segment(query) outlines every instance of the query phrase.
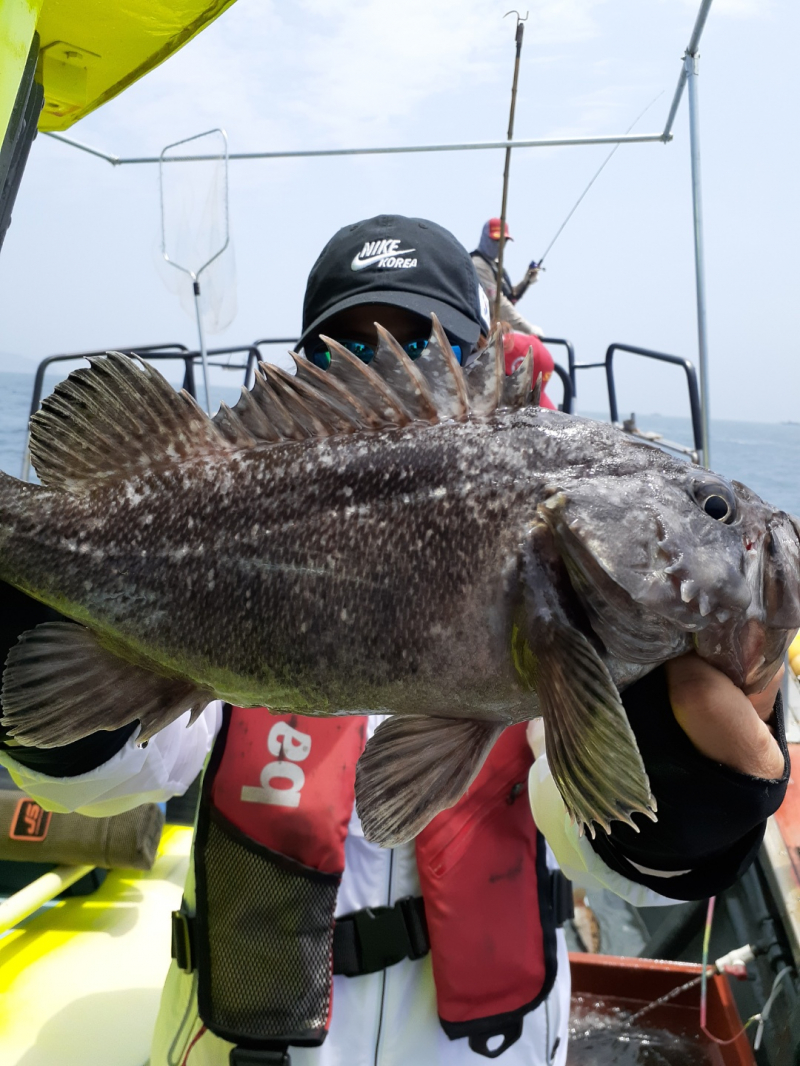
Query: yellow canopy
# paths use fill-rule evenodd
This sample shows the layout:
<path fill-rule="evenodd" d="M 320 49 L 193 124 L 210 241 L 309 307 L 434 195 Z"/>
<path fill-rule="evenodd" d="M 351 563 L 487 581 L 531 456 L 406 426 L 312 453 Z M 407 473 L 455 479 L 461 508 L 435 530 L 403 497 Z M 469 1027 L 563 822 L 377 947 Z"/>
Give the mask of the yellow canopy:
<path fill-rule="evenodd" d="M 0 0 L 0 70 L 6 69 L 0 77 L 0 131 L 4 130 L 13 101 L 12 88 L 15 92 L 35 30 L 40 36 L 40 50 L 37 77 L 43 83 L 45 100 L 38 125 L 42 131 L 62 131 L 110 99 L 169 57 L 227 9 L 235 0 L 125 0 L 124 4 L 111 0 Z"/>

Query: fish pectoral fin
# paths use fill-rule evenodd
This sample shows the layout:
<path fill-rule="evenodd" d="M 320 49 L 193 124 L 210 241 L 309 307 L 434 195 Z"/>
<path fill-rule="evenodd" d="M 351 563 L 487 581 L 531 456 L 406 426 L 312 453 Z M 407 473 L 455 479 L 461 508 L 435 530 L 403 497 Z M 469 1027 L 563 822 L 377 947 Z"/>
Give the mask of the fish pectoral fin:
<path fill-rule="evenodd" d="M 539 665 L 538 694 L 545 724 L 547 758 L 555 782 L 572 817 L 594 835 L 593 822 L 610 832 L 610 822 L 617 818 L 639 830 L 630 817 L 636 811 L 655 820 L 656 802 L 651 793 L 646 771 L 617 689 L 606 667 L 585 636 L 573 627 L 551 626 L 545 636 L 535 644 Z"/>
<path fill-rule="evenodd" d="M 20 744 L 48 748 L 69 744 L 102 729 L 113 730 L 136 720 L 142 722 L 138 743 L 144 742 L 186 711 L 191 709 L 193 722 L 214 694 L 185 679 L 164 677 L 121 658 L 101 645 L 92 630 L 72 622 L 51 622 L 24 632 L 7 656 L 2 687 L 2 723 Z"/>
<path fill-rule="evenodd" d="M 499 723 L 467 719 L 450 719 L 415 716 L 394 716 L 381 724 L 367 744 L 356 769 L 356 807 L 367 840 L 385 847 L 393 847 L 414 837 L 441 811 L 454 805 L 476 777 L 493 745 L 505 726 Z"/>

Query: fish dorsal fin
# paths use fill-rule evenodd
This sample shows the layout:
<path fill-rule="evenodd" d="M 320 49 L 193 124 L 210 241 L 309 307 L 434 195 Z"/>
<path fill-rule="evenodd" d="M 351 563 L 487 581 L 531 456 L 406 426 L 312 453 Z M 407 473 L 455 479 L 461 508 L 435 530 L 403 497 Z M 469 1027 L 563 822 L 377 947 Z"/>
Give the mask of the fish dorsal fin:
<path fill-rule="evenodd" d="M 331 355 L 331 364 L 328 372 L 349 391 L 351 395 L 377 418 L 380 426 L 402 426 L 411 421 L 411 417 L 404 407 L 402 401 L 372 368 L 354 355 L 336 341 L 324 335 L 319 336 L 327 345 Z"/>
<path fill-rule="evenodd" d="M 196 456 L 227 453 L 234 448 L 186 391 L 177 392 L 156 369 L 142 360 L 115 352 L 89 359 L 91 366 L 73 371 L 43 402 L 41 410 L 31 418 L 30 453 L 34 468 L 43 486 L 82 492 L 103 479 L 122 479 L 145 470 Z"/>
<path fill-rule="evenodd" d="M 258 438 L 247 429 L 236 410 L 229 407 L 225 402 L 221 402 L 218 412 L 213 416 L 213 421 L 226 440 L 236 448 L 246 448 L 251 447 L 258 442 Z"/>
<path fill-rule="evenodd" d="M 301 440 L 306 438 L 307 434 L 303 426 L 297 424 L 292 412 L 288 410 L 282 398 L 275 390 L 266 372 L 267 364 L 262 363 L 256 368 L 251 396 L 260 414 L 259 422 L 262 427 L 263 435 L 259 438 L 267 441 L 272 440 L 276 441 Z M 246 419 L 244 424 L 255 435 L 255 421 L 257 416 L 252 412 L 253 428 Z M 238 414 L 241 399 L 234 409 Z M 243 412 L 243 417 L 247 419 L 249 412 Z"/>
<path fill-rule="evenodd" d="M 264 392 L 269 393 L 262 374 L 257 369 L 252 390 L 242 387 L 240 398 L 229 414 L 237 420 L 238 427 L 233 431 L 237 434 L 244 432 L 249 434 L 254 440 L 262 442 L 275 442 L 284 439 L 278 430 L 265 404 L 259 402 L 259 398 L 263 399 Z M 213 419 L 227 436 L 226 422 L 228 417 L 221 410 Z"/>
<path fill-rule="evenodd" d="M 432 314 L 432 333 L 427 347 L 414 363 L 424 378 L 441 421 L 452 419 L 456 421 L 465 421 L 469 416 L 470 407 L 464 375 L 448 340 L 435 314 Z"/>
<path fill-rule="evenodd" d="M 515 407 L 524 406 L 529 403 L 532 390 L 533 356 L 532 347 L 529 347 L 525 357 L 510 375 L 506 376 L 504 380 L 501 401 L 501 407 Z"/>
<path fill-rule="evenodd" d="M 328 436 L 345 428 L 341 419 L 322 398 L 315 400 L 302 382 L 297 382 L 295 378 L 279 367 L 264 363 L 260 366 L 272 389 L 305 438 L 314 438 Z M 346 428 L 352 429 L 347 423 Z"/>
<path fill-rule="evenodd" d="M 497 330 L 486 348 L 482 350 L 476 360 L 467 371 L 467 385 L 470 401 L 471 412 L 475 417 L 484 418 L 491 416 L 500 405 L 505 379 L 505 365 L 502 341 L 502 333 Z"/>
<path fill-rule="evenodd" d="M 541 370 L 537 377 L 530 395 L 529 403 L 533 406 L 540 406 L 541 400 L 541 394 L 543 383 L 543 375 Z"/>
<path fill-rule="evenodd" d="M 373 365 L 404 405 L 407 411 L 417 420 L 435 423 L 439 417 L 436 406 L 424 377 L 420 370 L 390 333 L 379 324 L 375 323 L 380 338 Z"/>
<path fill-rule="evenodd" d="M 362 404 L 337 380 L 336 376 L 322 370 L 308 360 L 291 352 L 296 368 L 296 381 L 302 383 L 309 395 L 325 402 L 331 409 L 339 414 L 345 423 L 349 422 L 353 429 L 376 429 L 380 427 L 380 421 L 373 412 Z"/>

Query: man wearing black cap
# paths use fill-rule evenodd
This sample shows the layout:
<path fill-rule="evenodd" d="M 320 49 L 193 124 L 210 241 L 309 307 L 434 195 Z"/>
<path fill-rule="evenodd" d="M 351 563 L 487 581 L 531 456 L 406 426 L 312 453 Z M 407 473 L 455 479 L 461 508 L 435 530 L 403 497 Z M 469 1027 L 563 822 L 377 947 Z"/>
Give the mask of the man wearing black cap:
<path fill-rule="evenodd" d="M 375 318 L 404 346 L 412 358 L 424 351 L 430 331 L 430 317 L 433 312 L 438 317 L 463 368 L 475 359 L 481 340 L 489 335 L 489 304 L 467 252 L 449 231 L 431 221 L 394 215 L 381 215 L 340 229 L 321 252 L 309 275 L 303 306 L 303 329 L 297 348 L 324 370 L 331 360 L 320 335 L 331 336 L 367 362 L 371 361 L 377 341 Z"/>
<path fill-rule="evenodd" d="M 416 840 L 387 851 L 366 842 L 353 805 L 354 764 L 380 717 L 313 719 L 210 704 L 190 730 L 180 718 L 139 748 L 136 726 L 88 737 L 63 750 L 9 747 L 0 757 L 19 785 L 45 807 L 106 816 L 185 792 L 210 752 L 182 909 L 173 916 L 173 955 L 155 1031 L 150 1066 L 470 1066 L 501 1053 L 504 1066 L 564 1066 L 570 995 L 568 959 L 562 930 L 568 894 L 530 811 L 546 829 L 562 865 L 640 905 L 709 896 L 733 881 L 758 850 L 765 817 L 776 808 L 788 773 L 778 700 L 774 714 L 780 747 L 768 731 L 778 679 L 751 701 L 709 665 L 689 655 L 627 689 L 623 698 L 656 794 L 665 798 L 658 825 L 645 822 L 638 837 L 621 831 L 589 841 L 571 824 L 542 757 L 532 764 L 523 726 L 505 730 L 466 796 L 435 818 Z M 429 221 L 384 215 L 341 229 L 326 246 L 309 275 L 299 348 L 323 370 L 330 360 L 324 336 L 331 336 L 368 364 L 377 348 L 376 319 L 392 332 L 412 359 L 426 346 L 434 312 L 467 368 L 488 331 L 488 309 L 469 257 L 450 233 Z"/>

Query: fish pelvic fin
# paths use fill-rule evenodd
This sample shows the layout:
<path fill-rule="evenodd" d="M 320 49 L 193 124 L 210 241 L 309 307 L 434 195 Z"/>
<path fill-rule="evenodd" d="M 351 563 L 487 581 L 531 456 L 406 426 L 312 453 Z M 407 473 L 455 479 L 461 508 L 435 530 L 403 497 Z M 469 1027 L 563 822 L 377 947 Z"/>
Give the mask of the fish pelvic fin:
<path fill-rule="evenodd" d="M 102 479 L 121 479 L 187 458 L 233 451 L 231 444 L 186 391 L 176 391 L 155 368 L 137 357 L 111 352 L 89 360 L 91 366 L 76 369 L 44 400 L 40 411 L 31 418 L 30 453 L 34 468 L 43 485 L 78 493 L 86 491 Z"/>
<path fill-rule="evenodd" d="M 50 748 L 69 744 L 101 729 L 114 730 L 136 720 L 142 724 L 137 743 L 143 743 L 188 710 L 193 721 L 214 697 L 213 693 L 185 679 L 164 677 L 123 659 L 100 645 L 94 633 L 86 627 L 70 622 L 50 622 L 24 632 L 7 656 L 2 686 L 2 723 L 17 742 L 23 745 Z"/>
<path fill-rule="evenodd" d="M 554 550 L 549 532 L 542 526 L 534 529 L 523 567 L 526 638 L 536 665 L 535 682 L 545 726 L 548 761 L 554 780 L 573 820 L 594 835 L 596 823 L 610 833 L 612 820 L 621 820 L 639 831 L 631 816 L 638 812 L 655 820 L 656 804 L 634 734 L 614 682 L 604 662 L 586 636 L 573 625 L 558 597 L 561 565 Z"/>
<path fill-rule="evenodd" d="M 454 805 L 476 777 L 493 745 L 504 728 L 504 724 L 479 720 L 431 718 L 418 716 L 393 716 L 378 727 L 358 762 L 356 772 L 356 807 L 366 838 L 384 847 L 394 847 L 414 837 L 441 811 Z"/>

